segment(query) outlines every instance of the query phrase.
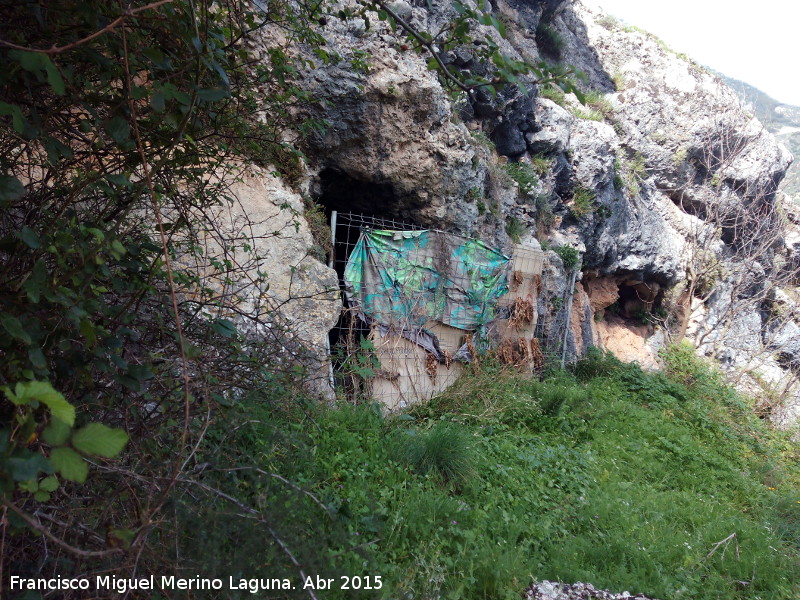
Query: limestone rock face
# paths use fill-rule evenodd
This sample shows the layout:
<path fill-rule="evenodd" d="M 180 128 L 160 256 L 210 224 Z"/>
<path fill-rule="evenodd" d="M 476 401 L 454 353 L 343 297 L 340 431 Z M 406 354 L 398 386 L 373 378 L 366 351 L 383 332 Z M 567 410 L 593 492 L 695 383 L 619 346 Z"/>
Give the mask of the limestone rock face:
<path fill-rule="evenodd" d="M 707 170 L 718 174 L 717 181 L 725 194 L 772 193 L 791 163 L 791 156 L 742 104 L 738 97 L 722 80 L 686 58 L 668 50 L 660 40 L 642 31 L 629 31 L 593 10 L 577 2 L 560 15 L 561 27 L 572 40 L 566 44 L 565 60 L 587 72 L 591 87 L 607 92 L 606 98 L 612 104 L 621 140 L 645 156 L 648 171 L 656 185 L 676 201 L 706 201 L 718 195 L 720 190 L 710 190 L 707 185 L 697 185 Z"/>
<path fill-rule="evenodd" d="M 654 364 L 658 346 L 685 335 L 739 379 L 790 390 L 798 374 L 796 340 L 799 315 L 786 299 L 795 302 L 797 281 L 771 287 L 764 275 L 800 269 L 800 218 L 790 204 L 782 210 L 784 229 L 754 257 L 746 258 L 733 215 L 768 213 L 780 200 L 776 190 L 792 159 L 719 78 L 669 49 L 651 35 L 624 26 L 576 0 L 547 1 L 498 0 L 485 7 L 506 24 L 506 39 L 491 33 L 501 50 L 513 58 L 536 62 L 544 58 L 534 31 L 544 21 L 564 39 L 560 59 L 586 73 L 587 104 L 527 78 L 525 91 L 508 87 L 494 96 L 480 89 L 467 94 L 448 91 L 427 66 L 427 57 L 408 50 L 403 39 L 385 24 L 330 18 L 324 29 L 327 50 L 340 53 L 342 61 L 307 69 L 301 83 L 320 100 L 305 115 L 326 121 L 327 127 L 306 142 L 307 176 L 298 186 L 329 210 L 352 211 L 477 236 L 508 251 L 511 232 L 523 242 L 534 237 L 550 246 L 538 303 L 540 333 L 549 350 L 560 355 L 566 330 L 567 357 L 575 358 L 592 345 L 626 346 L 626 358 Z M 417 29 L 437 31 L 453 14 L 449 4 L 396 1 L 392 8 Z M 442 51 L 439 56 L 452 69 L 485 75 L 489 72 L 468 46 Z M 564 245 L 581 254 L 575 291 L 568 288 L 572 272 L 563 265 Z M 330 321 L 323 319 L 309 324 L 310 330 Z"/>
<path fill-rule="evenodd" d="M 547 154 L 557 154 L 565 152 L 569 144 L 572 126 L 575 119 L 567 110 L 545 98 L 537 98 L 535 105 L 535 120 L 533 124 L 533 131 L 526 134 L 525 138 L 529 149 L 533 152 L 541 152 Z"/>
<path fill-rule="evenodd" d="M 324 133 L 312 138 L 308 151 L 314 171 L 333 170 L 355 181 L 385 186 L 386 195 L 373 201 L 384 205 L 376 208 L 370 198 L 354 199 L 349 208 L 355 212 L 376 213 L 450 230 L 463 231 L 470 229 L 477 214 L 476 208 L 465 206 L 464 199 L 472 187 L 482 187 L 486 174 L 479 150 L 473 147 L 469 133 L 464 125 L 454 123 L 454 108 L 435 76 L 415 54 L 399 50 L 379 36 L 357 37 L 333 27 L 329 35 L 331 47 L 346 55 L 365 50 L 369 53 L 369 70 L 365 73 L 353 73 L 351 64 L 343 64 L 318 69 L 309 74 L 307 85 L 316 96 L 325 99 L 325 105 L 317 115 L 329 123 Z"/>
<path fill-rule="evenodd" d="M 300 363 L 307 368 L 310 388 L 324 396 L 331 397 L 332 390 L 329 384 L 327 338 L 341 311 L 337 274 L 311 255 L 314 242 L 308 225 L 301 215 L 303 208 L 302 198 L 286 186 L 281 179 L 264 170 L 249 167 L 229 189 L 230 204 L 212 209 L 218 228 L 214 235 L 206 240 L 207 255 L 215 256 L 221 238 L 233 252 L 217 258 L 237 264 L 238 280 L 231 281 L 229 274 L 214 275 L 212 283 L 223 293 L 235 296 L 239 314 L 223 315 L 234 320 L 240 331 L 267 341 L 273 350 L 273 361 L 289 365 Z"/>

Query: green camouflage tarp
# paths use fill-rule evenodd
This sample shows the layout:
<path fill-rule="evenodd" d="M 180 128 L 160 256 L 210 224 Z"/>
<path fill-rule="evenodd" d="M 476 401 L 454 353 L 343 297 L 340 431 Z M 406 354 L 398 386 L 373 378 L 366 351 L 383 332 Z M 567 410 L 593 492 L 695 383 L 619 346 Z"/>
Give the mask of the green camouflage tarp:
<path fill-rule="evenodd" d="M 474 331 L 494 318 L 494 307 L 497 299 L 507 292 L 507 268 L 510 258 L 480 241 L 441 232 L 418 231 L 364 230 L 350 256 L 345 269 L 344 277 L 348 301 L 370 321 L 393 329 L 406 330 L 420 329 L 429 319 L 464 330 Z"/>

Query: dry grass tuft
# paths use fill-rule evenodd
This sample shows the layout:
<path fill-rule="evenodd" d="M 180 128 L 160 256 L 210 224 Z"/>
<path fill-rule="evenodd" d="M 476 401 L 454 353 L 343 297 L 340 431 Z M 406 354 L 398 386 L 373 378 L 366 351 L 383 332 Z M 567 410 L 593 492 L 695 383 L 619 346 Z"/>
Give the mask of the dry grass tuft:
<path fill-rule="evenodd" d="M 532 323 L 534 316 L 534 306 L 531 298 L 516 298 L 513 302 L 511 308 L 511 315 L 509 321 L 510 327 L 516 330 L 520 330 L 526 325 Z"/>

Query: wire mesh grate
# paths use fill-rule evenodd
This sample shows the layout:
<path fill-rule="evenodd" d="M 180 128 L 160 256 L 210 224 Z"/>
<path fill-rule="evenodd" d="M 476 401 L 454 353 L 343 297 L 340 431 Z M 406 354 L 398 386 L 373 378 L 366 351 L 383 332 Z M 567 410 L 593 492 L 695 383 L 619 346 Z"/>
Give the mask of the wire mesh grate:
<path fill-rule="evenodd" d="M 490 313 L 496 317 L 488 329 L 496 336 L 512 336 L 519 346 L 529 348 L 535 324 L 536 297 L 540 289 L 543 254 L 540 249 L 515 245 L 511 258 L 475 239 L 398 220 L 353 213 L 335 213 L 332 217 L 334 250 L 331 262 L 339 277 L 344 306 L 339 322 L 331 334 L 331 352 L 337 383 L 350 400 L 377 400 L 390 409 L 397 409 L 435 396 L 455 381 L 465 367 L 457 358 L 469 357 L 467 349 L 475 343 L 475 331 L 446 324 L 448 320 L 422 306 L 404 316 L 376 320 L 365 318 L 363 308 L 346 291 L 345 272 L 352 254 L 365 232 L 429 232 L 442 235 L 430 236 L 439 246 L 423 256 L 426 267 L 420 267 L 421 261 L 409 261 L 411 272 L 404 272 L 404 278 L 414 280 L 423 287 L 431 269 L 437 273 L 437 283 L 441 289 L 443 279 L 449 294 L 470 293 L 470 276 L 451 267 L 451 258 L 469 243 L 503 257 L 508 262 L 501 275 L 511 291 L 499 300 L 493 297 Z M 514 310 L 522 305 L 526 307 L 523 320 L 513 323 Z M 401 289 L 392 291 L 401 301 L 411 296 Z M 477 261 L 476 269 L 487 266 L 480 264 L 480 256 L 470 256 Z M 450 323 L 463 325 L 458 319 Z"/>

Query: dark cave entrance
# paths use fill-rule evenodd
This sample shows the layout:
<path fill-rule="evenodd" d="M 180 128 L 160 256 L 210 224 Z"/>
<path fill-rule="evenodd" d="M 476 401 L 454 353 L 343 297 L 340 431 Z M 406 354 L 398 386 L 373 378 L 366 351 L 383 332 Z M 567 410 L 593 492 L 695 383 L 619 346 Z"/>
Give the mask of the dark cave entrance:
<path fill-rule="evenodd" d="M 614 313 L 631 325 L 652 325 L 662 315 L 661 303 L 663 296 L 663 289 L 658 283 L 652 282 L 627 280 L 619 282 L 618 289 L 618 299 L 615 304 L 608 308 L 607 311 Z"/>
<path fill-rule="evenodd" d="M 320 172 L 316 202 L 323 207 L 329 225 L 333 225 L 333 218 L 335 212 L 335 226 L 332 230 L 332 256 L 328 255 L 328 262 L 336 270 L 342 299 L 343 309 L 335 326 L 329 333 L 330 349 L 336 383 L 344 388 L 349 397 L 356 398 L 363 397 L 364 387 L 363 377 L 354 376 L 353 372 L 367 372 L 372 365 L 365 348 L 369 348 L 370 327 L 349 306 L 345 295 L 344 272 L 351 253 L 364 229 L 392 229 L 403 230 L 424 228 L 409 216 L 414 207 L 412 200 L 399 198 L 391 183 L 378 183 L 356 179 L 336 168 L 326 168 Z"/>
<path fill-rule="evenodd" d="M 316 202 L 324 208 L 328 223 L 332 224 L 332 215 L 336 211 L 337 217 L 333 248 L 333 267 L 337 272 L 341 285 L 345 267 L 351 251 L 357 242 L 363 227 L 410 228 L 419 228 L 408 216 L 408 210 L 403 207 L 391 183 L 377 183 L 356 179 L 337 169 L 327 168 L 320 171 L 318 194 Z"/>
<path fill-rule="evenodd" d="M 628 279 L 623 276 L 600 276 L 596 274 L 587 274 L 585 281 L 585 286 L 590 299 L 595 307 L 597 320 L 615 321 L 629 326 L 652 325 L 662 320 L 666 316 L 662 306 L 665 289 L 662 285 L 655 281 L 635 278 Z"/>

